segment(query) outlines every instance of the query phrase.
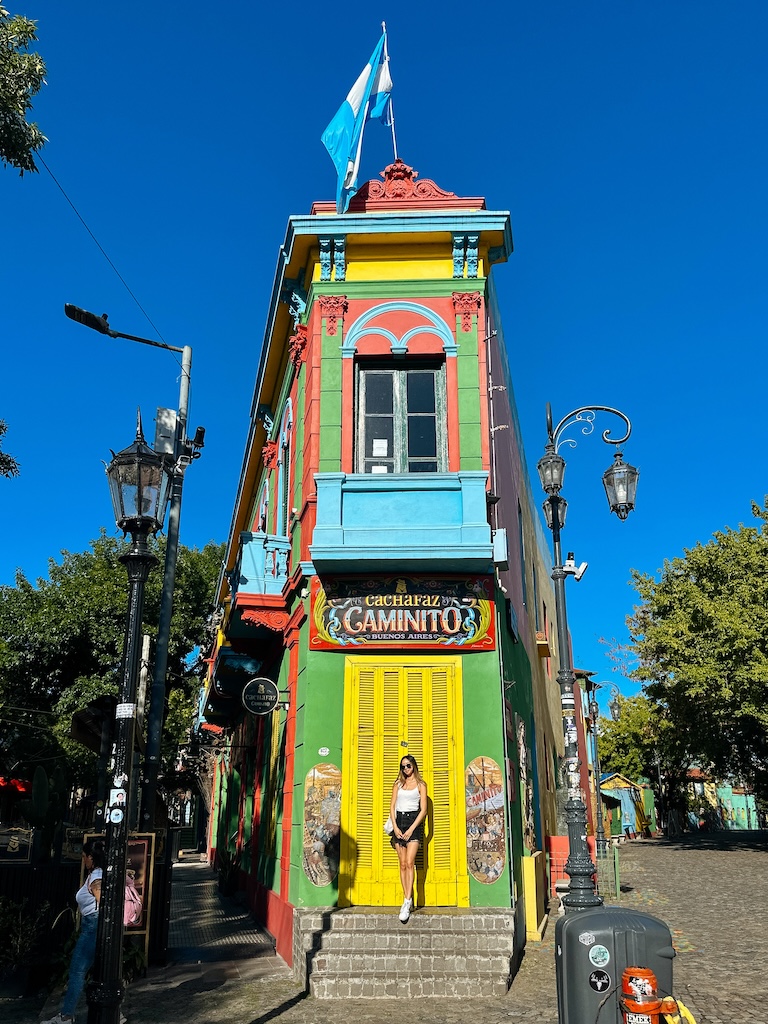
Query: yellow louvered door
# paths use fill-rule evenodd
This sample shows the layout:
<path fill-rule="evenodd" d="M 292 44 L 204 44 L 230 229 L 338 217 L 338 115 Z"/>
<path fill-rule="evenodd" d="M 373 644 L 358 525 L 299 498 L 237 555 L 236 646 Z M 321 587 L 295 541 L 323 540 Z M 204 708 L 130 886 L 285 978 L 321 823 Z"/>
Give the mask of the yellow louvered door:
<path fill-rule="evenodd" d="M 424 840 L 417 858 L 416 903 L 431 906 L 468 906 L 463 769 L 461 666 L 460 658 L 375 658 L 350 656 L 346 659 L 342 804 L 342 834 L 339 905 L 396 906 L 402 899 L 397 856 L 382 828 L 388 814 L 391 791 L 403 753 L 415 756 L 428 789 L 429 807 Z"/>

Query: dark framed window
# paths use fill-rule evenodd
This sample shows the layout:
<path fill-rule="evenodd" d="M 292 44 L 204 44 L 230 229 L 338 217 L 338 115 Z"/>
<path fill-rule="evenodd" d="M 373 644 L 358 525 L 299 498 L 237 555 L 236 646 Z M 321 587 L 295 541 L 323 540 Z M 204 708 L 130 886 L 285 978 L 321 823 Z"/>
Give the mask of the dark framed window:
<path fill-rule="evenodd" d="M 401 367 L 389 365 L 358 365 L 356 387 L 357 428 L 355 467 L 357 473 L 429 473 L 446 471 L 447 461 L 445 398 L 445 364 L 410 363 Z"/>

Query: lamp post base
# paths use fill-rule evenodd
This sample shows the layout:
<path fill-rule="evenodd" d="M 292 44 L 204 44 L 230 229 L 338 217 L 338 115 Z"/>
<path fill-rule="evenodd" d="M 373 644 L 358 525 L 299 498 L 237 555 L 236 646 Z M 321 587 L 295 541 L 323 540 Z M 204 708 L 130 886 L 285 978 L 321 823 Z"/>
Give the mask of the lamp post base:
<path fill-rule="evenodd" d="M 87 1024 L 120 1024 L 121 1016 L 121 1006 L 124 996 L 124 987 L 122 983 L 114 984 L 93 982 L 87 986 L 86 993 L 88 1004 L 88 1013 Z"/>

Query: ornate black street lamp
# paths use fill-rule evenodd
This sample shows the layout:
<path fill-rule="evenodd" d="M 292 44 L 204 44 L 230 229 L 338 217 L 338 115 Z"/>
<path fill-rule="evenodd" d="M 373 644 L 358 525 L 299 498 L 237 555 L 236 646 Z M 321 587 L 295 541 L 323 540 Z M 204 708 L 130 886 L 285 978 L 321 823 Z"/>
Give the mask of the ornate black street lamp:
<path fill-rule="evenodd" d="M 71 304 L 65 304 L 65 315 L 74 321 L 112 338 L 122 338 L 182 355 L 178 412 L 174 442 L 174 457 L 175 467 L 168 520 L 165 560 L 152 685 L 147 723 L 147 739 L 144 766 L 144 787 L 142 797 L 142 826 L 147 829 L 153 829 L 160 762 L 161 742 L 165 708 L 167 666 L 179 537 L 179 531 L 184 472 L 193 460 L 199 457 L 204 441 L 205 428 L 198 427 L 192 441 L 186 435 L 193 349 L 189 346 L 179 347 L 116 331 L 109 325 L 107 315 L 100 316 Z"/>
<path fill-rule="evenodd" d="M 147 546 L 147 537 L 162 528 L 173 472 L 173 456 L 157 454 L 145 442 L 139 413 L 136 438 L 132 445 L 116 454 L 106 468 L 117 526 L 131 536 L 131 547 L 120 558 L 128 573 L 129 594 L 119 695 L 116 708 L 109 796 L 105 812 L 106 868 L 103 875 L 93 977 L 87 991 L 89 1007 L 88 1024 L 119 1024 L 123 993 L 122 976 L 123 922 L 129 825 L 128 812 L 135 736 L 137 683 L 140 658 L 144 588 L 150 568 L 157 560 Z"/>
<path fill-rule="evenodd" d="M 612 439 L 610 429 L 603 432 L 602 439 L 606 444 L 622 445 L 631 434 L 631 423 L 623 413 L 610 407 L 588 406 L 572 411 L 553 428 L 551 406 L 547 403 L 548 444 L 537 466 L 542 486 L 547 496 L 543 506 L 547 524 L 552 531 L 554 562 L 552 576 L 554 583 L 559 663 L 558 680 L 560 690 L 565 746 L 565 773 L 567 796 L 565 815 L 569 841 L 569 855 L 564 869 L 570 878 L 569 890 L 563 900 L 566 910 L 580 910 L 602 905 L 602 899 L 596 894 L 592 878 L 595 871 L 586 840 L 586 807 L 581 795 L 577 724 L 575 709 L 574 676 L 569 639 L 566 606 L 565 581 L 567 574 L 579 578 L 583 569 L 577 568 L 571 555 L 563 564 L 560 536 L 565 520 L 567 504 L 560 494 L 565 472 L 565 460 L 558 452 L 559 445 L 566 443 L 575 448 L 577 441 L 561 436 L 566 428 L 580 423 L 583 435 L 592 434 L 596 412 L 605 412 L 618 416 L 626 425 L 626 433 L 618 439 Z M 617 447 L 613 463 L 603 475 L 603 482 L 611 511 L 624 521 L 634 506 L 639 471 L 623 461 L 621 450 Z"/>

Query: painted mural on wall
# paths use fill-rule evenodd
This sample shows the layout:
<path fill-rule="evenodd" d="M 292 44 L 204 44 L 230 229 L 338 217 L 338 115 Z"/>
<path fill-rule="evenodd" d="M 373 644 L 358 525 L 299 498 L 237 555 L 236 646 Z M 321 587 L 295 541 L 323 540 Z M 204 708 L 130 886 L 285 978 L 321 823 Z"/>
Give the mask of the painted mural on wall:
<path fill-rule="evenodd" d="M 310 882 L 319 887 L 330 884 L 338 875 L 340 843 L 341 772 L 335 765 L 328 763 L 316 764 L 307 774 L 305 781 L 303 853 L 303 869 Z"/>
<path fill-rule="evenodd" d="M 534 800 L 533 781 L 529 767 L 529 753 L 526 738 L 526 729 L 524 721 L 518 715 L 516 717 L 518 756 L 521 795 L 523 802 L 523 836 L 526 847 L 533 853 L 536 849 L 536 835 L 534 813 Z"/>
<path fill-rule="evenodd" d="M 504 869 L 506 861 L 503 778 L 501 770 L 495 760 L 485 757 L 476 757 L 468 766 L 465 773 L 467 836 L 467 859 L 470 872 L 477 881 L 487 884 L 497 881 Z"/>
<path fill-rule="evenodd" d="M 382 579 L 356 579 L 333 581 L 324 591 L 317 582 L 313 588 L 310 643 L 314 649 L 333 650 L 358 647 L 411 649 L 445 647 L 488 650 L 495 648 L 495 633 L 490 581 L 485 576 L 456 579 L 417 577 L 394 577 Z"/>

